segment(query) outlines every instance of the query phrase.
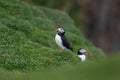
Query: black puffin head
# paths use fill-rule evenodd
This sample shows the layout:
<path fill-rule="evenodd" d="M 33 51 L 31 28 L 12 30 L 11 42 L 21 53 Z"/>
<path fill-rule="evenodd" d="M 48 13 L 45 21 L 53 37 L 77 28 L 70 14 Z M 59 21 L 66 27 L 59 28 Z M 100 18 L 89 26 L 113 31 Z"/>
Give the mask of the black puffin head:
<path fill-rule="evenodd" d="M 63 34 L 64 36 L 65 32 L 63 28 L 57 28 L 56 31 L 58 34 Z"/>
<path fill-rule="evenodd" d="M 83 55 L 88 54 L 87 50 L 83 48 L 79 48 L 81 49 L 78 49 L 78 55 Z"/>

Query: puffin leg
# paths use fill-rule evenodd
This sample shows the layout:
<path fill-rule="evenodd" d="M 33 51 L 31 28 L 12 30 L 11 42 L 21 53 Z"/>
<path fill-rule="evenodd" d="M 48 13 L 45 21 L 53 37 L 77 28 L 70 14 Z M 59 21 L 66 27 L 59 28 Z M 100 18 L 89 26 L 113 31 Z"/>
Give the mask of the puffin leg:
<path fill-rule="evenodd" d="M 59 51 L 62 53 L 63 53 L 66 51 L 64 50 Z"/>

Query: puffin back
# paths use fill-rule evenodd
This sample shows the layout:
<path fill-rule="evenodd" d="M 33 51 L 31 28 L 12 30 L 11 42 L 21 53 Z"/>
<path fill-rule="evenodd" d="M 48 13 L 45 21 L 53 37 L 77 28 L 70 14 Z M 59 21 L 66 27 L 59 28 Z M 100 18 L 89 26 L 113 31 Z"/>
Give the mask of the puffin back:
<path fill-rule="evenodd" d="M 73 50 L 73 49 L 70 44 L 68 40 L 65 36 L 66 35 L 60 35 L 61 37 L 63 46 L 66 47 L 66 48 L 71 50 L 72 52 Z"/>

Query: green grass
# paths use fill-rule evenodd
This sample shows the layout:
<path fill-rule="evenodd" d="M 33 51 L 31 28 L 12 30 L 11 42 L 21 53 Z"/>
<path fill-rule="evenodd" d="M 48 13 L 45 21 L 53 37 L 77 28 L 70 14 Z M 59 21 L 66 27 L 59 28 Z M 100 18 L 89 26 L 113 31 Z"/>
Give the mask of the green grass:
<path fill-rule="evenodd" d="M 120 78 L 119 74 L 120 72 L 120 68 L 119 70 L 120 64 L 119 65 L 120 59 L 120 54 L 118 55 L 117 55 L 113 57 L 109 57 L 109 58 L 105 60 L 101 60 L 94 63 L 92 63 L 88 61 L 86 63 L 82 63 L 76 66 L 71 65 L 67 65 L 58 69 L 52 69 L 51 71 L 43 72 L 38 72 L 28 73 L 24 73 L 17 71 L 12 71 L 12 72 L 4 70 L 5 69 L 0 69 L 0 80 L 41 80 L 39 79 L 46 80 L 119 80 Z"/>
<path fill-rule="evenodd" d="M 99 61 L 97 63 L 93 63 L 89 62 L 83 63 L 81 65 L 75 66 L 67 66 L 56 71 L 37 73 L 33 73 L 29 75 L 28 75 L 27 79 L 30 80 L 34 80 L 32 79 L 39 80 L 39 79 L 46 80 L 119 80 L 120 78 L 119 74 L 120 72 L 119 68 L 120 66 L 119 61 L 120 63 L 120 55 L 116 55 L 118 56 L 110 57 L 108 59 Z"/>
<path fill-rule="evenodd" d="M 75 25 L 73 20 L 65 13 L 60 11 L 47 8 L 39 6 L 32 6 L 19 0 L 0 0 L 0 58 L 0 80 L 53 80 L 118 80 L 120 79 L 119 75 L 120 71 L 119 69 L 120 55 L 119 55 L 105 59 L 106 58 L 102 50 L 94 46 L 91 42 L 87 40 Z M 55 33 L 55 29 L 60 26 L 61 26 L 65 29 L 66 33 L 66 35 L 70 41 L 74 49 L 74 52 L 68 51 L 62 54 L 60 51 L 61 50 L 56 44 L 54 40 Z M 77 49 L 82 48 L 80 47 L 87 49 L 89 53 L 87 56 L 87 61 L 83 63 L 82 64 L 80 60 L 77 56 Z"/>
<path fill-rule="evenodd" d="M 93 62 L 102 58 L 105 56 L 103 52 L 98 48 L 97 48 L 89 41 L 82 35 L 81 31 L 79 31 L 74 24 L 74 21 L 65 13 L 60 11 L 47 8 L 39 6 L 32 6 L 19 0 L 0 0 L 0 57 L 1 55 L 0 62 L 0 67 L 8 70 L 15 71 L 27 72 L 40 71 L 47 71 L 51 69 L 51 68 L 55 68 L 56 69 L 65 65 L 71 65 L 80 63 L 80 59 L 76 56 L 77 49 L 81 48 L 82 47 L 87 49 L 89 53 L 88 57 L 87 55 L 87 60 L 91 62 Z M 74 52 L 67 51 L 63 54 L 60 53 L 60 49 L 56 44 L 54 40 L 55 33 L 55 29 L 60 26 L 61 26 L 65 29 L 66 33 L 66 35 L 74 48 Z M 8 56 L 6 57 L 2 56 L 4 55 Z"/>

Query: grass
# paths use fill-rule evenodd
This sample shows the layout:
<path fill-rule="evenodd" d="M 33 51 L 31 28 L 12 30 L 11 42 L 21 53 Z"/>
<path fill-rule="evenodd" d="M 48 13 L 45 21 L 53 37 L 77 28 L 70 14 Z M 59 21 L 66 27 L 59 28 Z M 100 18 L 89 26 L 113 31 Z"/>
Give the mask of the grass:
<path fill-rule="evenodd" d="M 117 56 L 106 58 L 102 50 L 96 47 L 82 35 L 81 31 L 79 31 L 75 25 L 73 20 L 65 13 L 60 11 L 47 8 L 39 6 L 32 6 L 19 0 L 0 0 L 0 58 L 0 80 L 41 80 L 39 79 L 46 80 L 118 80 L 120 79 L 119 74 L 120 73 L 119 66 L 120 57 L 119 53 Z M 60 49 L 56 44 L 54 40 L 55 33 L 55 29 L 60 26 L 61 26 L 65 29 L 66 33 L 66 35 L 70 41 L 74 49 L 74 52 L 68 51 L 67 51 L 63 54 L 60 53 Z M 81 63 L 80 59 L 76 56 L 77 49 L 82 48 L 80 47 L 87 49 L 89 53 L 87 56 L 87 61 L 83 63 Z"/>
<path fill-rule="evenodd" d="M 36 80 L 42 79 L 45 80 L 119 80 L 120 78 L 119 74 L 120 72 L 119 68 L 120 66 L 119 62 L 120 60 L 120 55 L 116 55 L 118 56 L 113 57 L 110 59 L 109 59 L 98 61 L 98 63 L 92 63 L 90 62 L 82 63 L 82 65 L 74 66 L 70 67 L 72 66 L 67 66 L 59 70 L 55 71 L 48 72 L 42 73 L 34 73 L 30 74 L 27 78 L 29 80 L 35 79 Z M 28 77 L 31 75 L 33 77 Z"/>
<path fill-rule="evenodd" d="M 88 57 L 87 55 L 87 60 L 93 62 L 102 58 L 105 56 L 103 52 L 98 48 L 97 48 L 89 41 L 88 41 L 76 27 L 73 20 L 65 13 L 60 11 L 47 8 L 39 6 L 32 6 L 19 0 L 0 0 L 0 49 L 0 57 L 1 55 L 0 62 L 0 67 L 8 70 L 15 71 L 27 72 L 40 71 L 47 71 L 51 69 L 51 68 L 55 68 L 56 69 L 65 65 L 78 64 L 80 63 L 80 59 L 78 58 L 76 54 L 77 50 L 78 49 L 82 47 L 87 49 L 89 53 Z M 74 52 L 67 51 L 63 54 L 60 53 L 60 49 L 56 44 L 54 40 L 55 33 L 55 29 L 60 26 L 61 26 L 65 29 L 66 33 L 66 35 L 74 48 Z"/>
<path fill-rule="evenodd" d="M 120 54 L 117 55 L 113 57 L 109 57 L 108 59 L 98 61 L 94 63 L 92 63 L 88 61 L 75 66 L 76 65 L 72 66 L 74 65 L 68 65 L 61 67 L 60 68 L 55 70 L 55 69 L 50 70 L 52 71 L 38 72 L 28 73 L 24 73 L 17 71 L 18 72 L 14 71 L 10 72 L 3 69 L 0 70 L 0 79 L 3 80 L 41 80 L 39 79 L 46 80 L 119 80 L 120 78 L 119 74 L 120 72 L 119 68 L 120 66 L 119 61 L 120 63 Z"/>

